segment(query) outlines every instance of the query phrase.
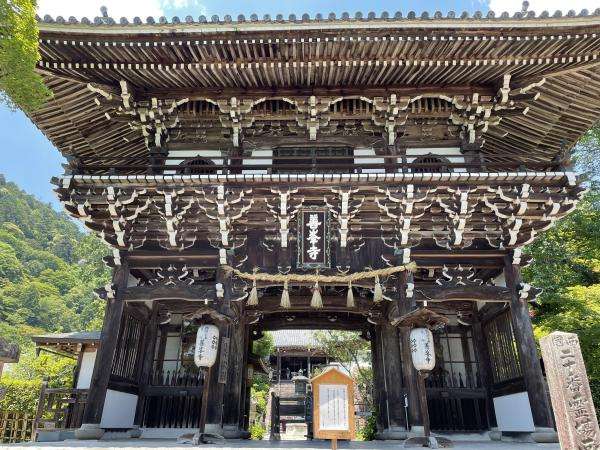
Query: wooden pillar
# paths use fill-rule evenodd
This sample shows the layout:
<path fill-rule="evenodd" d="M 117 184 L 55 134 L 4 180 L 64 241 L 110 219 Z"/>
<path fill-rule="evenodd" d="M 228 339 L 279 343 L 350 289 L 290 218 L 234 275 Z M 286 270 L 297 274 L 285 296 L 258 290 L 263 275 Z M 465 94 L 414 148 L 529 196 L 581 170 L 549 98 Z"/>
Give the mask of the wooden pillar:
<path fill-rule="evenodd" d="M 223 434 L 227 438 L 238 438 L 242 437 L 242 431 L 239 424 L 243 421 L 244 406 L 245 402 L 243 389 L 247 371 L 246 366 L 247 361 L 246 356 L 247 345 L 246 344 L 246 327 L 243 323 L 231 324 L 230 336 L 229 357 L 227 381 L 224 387 Z"/>
<path fill-rule="evenodd" d="M 72 388 L 75 389 L 77 386 L 79 380 L 82 362 L 84 353 L 86 348 L 83 344 L 78 344 L 77 347 L 77 360 L 76 365 L 74 369 L 73 374 Z M 0 370 L 0 374 L 1 376 L 1 372 Z"/>
<path fill-rule="evenodd" d="M 478 364 L 478 373 L 482 386 L 486 391 L 486 411 L 488 426 L 491 428 L 497 427 L 492 392 L 493 383 L 490 357 L 486 339 L 483 330 L 479 315 L 475 308 L 473 315 L 474 320 L 472 326 L 474 351 Z"/>
<path fill-rule="evenodd" d="M 410 349 L 410 327 L 399 327 L 399 331 L 401 347 L 401 353 L 403 384 L 407 396 L 408 408 L 408 425 L 407 429 L 416 434 L 422 434 L 423 427 L 423 423 L 418 385 L 418 373 L 414 367 L 412 361 L 412 357 Z M 407 271 L 398 273 L 398 307 L 401 315 L 406 314 L 416 309 L 416 303 L 413 298 L 407 298 L 406 293 L 406 285 L 412 281 L 412 274 Z"/>
<path fill-rule="evenodd" d="M 224 389 L 227 382 L 227 377 L 220 376 L 222 365 L 227 365 L 229 361 L 224 361 L 222 357 L 224 353 L 224 347 L 230 344 L 230 334 L 232 326 L 226 323 L 217 323 L 220 337 L 219 353 L 215 364 L 210 372 L 210 376 L 208 380 L 209 388 L 207 411 L 206 428 L 206 433 L 222 433 L 223 429 Z M 216 298 L 216 308 L 219 313 L 229 315 L 230 311 L 231 285 L 231 276 L 225 272 L 221 267 L 217 271 L 217 283 L 221 283 L 224 291 L 223 298 Z"/>
<path fill-rule="evenodd" d="M 381 376 L 377 379 L 384 383 L 380 388 L 383 394 L 381 400 L 385 401 L 385 406 L 381 413 L 387 416 L 382 418 L 382 424 L 386 424 L 380 436 L 385 439 L 406 439 L 406 426 L 404 402 L 404 393 L 402 379 L 402 367 L 400 341 L 398 329 L 387 322 L 376 326 L 376 342 L 378 346 L 378 365 L 377 370 L 381 370 Z"/>
<path fill-rule="evenodd" d="M 126 258 L 121 257 L 122 264 L 114 268 L 112 281 L 116 291 L 114 297 L 107 300 L 99 348 L 97 352 L 86 405 L 84 411 L 82 425 L 75 433 L 76 439 L 98 439 L 104 433 L 100 426 L 105 399 L 112 368 L 113 359 L 117 345 L 119 330 L 122 318 L 124 306 L 124 295 L 127 285 L 129 274 L 129 269 Z"/>
<path fill-rule="evenodd" d="M 525 385 L 528 393 L 534 424 L 541 432 L 545 429 L 553 429 L 553 421 L 538 354 L 527 302 L 522 300 L 519 295 L 518 287 L 522 280 L 519 266 L 514 264 L 511 256 L 506 256 L 505 261 L 505 268 L 504 268 L 506 283 L 511 295 L 510 305 L 511 309 L 511 319 L 515 338 L 522 368 Z"/>
<path fill-rule="evenodd" d="M 377 412 L 376 422 L 378 434 L 382 434 L 385 430 L 389 428 L 386 394 L 384 386 L 385 384 L 385 379 L 383 375 L 383 366 L 381 362 L 381 353 L 380 334 L 376 332 L 376 328 L 374 326 L 370 333 L 371 335 L 371 352 L 373 376 L 373 402 Z"/>
<path fill-rule="evenodd" d="M 150 383 L 153 371 L 154 358 L 158 332 L 158 307 L 157 302 L 153 302 L 151 314 L 146 326 L 146 330 L 144 335 L 143 356 L 139 379 L 138 381 L 139 389 L 139 394 L 134 423 L 138 427 L 143 425 L 142 423 L 144 411 L 145 399 L 145 392 L 147 387 Z M 164 355 L 164 346 L 163 353 Z"/>
<path fill-rule="evenodd" d="M 253 339 L 252 334 L 248 325 L 244 328 L 246 328 L 246 353 L 245 374 L 244 378 L 245 380 L 243 388 L 244 398 L 244 412 L 242 416 L 241 429 L 247 431 L 249 430 L 250 420 L 251 398 L 251 391 L 253 379 L 248 376 L 248 364 L 249 356 L 252 352 L 253 346 Z"/>

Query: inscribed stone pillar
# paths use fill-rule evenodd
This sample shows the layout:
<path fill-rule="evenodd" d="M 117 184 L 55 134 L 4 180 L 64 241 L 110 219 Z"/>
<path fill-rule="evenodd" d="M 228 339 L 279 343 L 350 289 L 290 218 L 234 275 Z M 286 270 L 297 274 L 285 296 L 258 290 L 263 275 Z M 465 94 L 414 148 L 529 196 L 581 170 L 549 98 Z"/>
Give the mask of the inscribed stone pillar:
<path fill-rule="evenodd" d="M 574 333 L 554 332 L 540 340 L 542 352 L 560 443 L 562 449 L 600 449 L 600 431 L 578 338 Z"/>
<path fill-rule="evenodd" d="M 528 394 L 535 430 L 531 437 L 535 440 L 541 442 L 556 442 L 556 438 L 550 405 L 546 390 L 529 313 L 527 301 L 521 299 L 519 293 L 519 286 L 522 281 L 519 265 L 513 264 L 512 256 L 506 256 L 505 261 L 505 273 L 506 285 L 510 292 L 510 299 L 511 319 L 523 374 L 524 381 Z"/>
<path fill-rule="evenodd" d="M 124 306 L 124 296 L 129 275 L 129 269 L 126 260 L 122 257 L 122 264 L 114 269 L 112 282 L 116 290 L 114 297 L 107 300 L 99 347 L 96 358 L 81 426 L 75 433 L 76 439 L 98 439 L 104 433 L 100 426 L 114 356 L 117 345 L 119 330 L 121 323 Z"/>

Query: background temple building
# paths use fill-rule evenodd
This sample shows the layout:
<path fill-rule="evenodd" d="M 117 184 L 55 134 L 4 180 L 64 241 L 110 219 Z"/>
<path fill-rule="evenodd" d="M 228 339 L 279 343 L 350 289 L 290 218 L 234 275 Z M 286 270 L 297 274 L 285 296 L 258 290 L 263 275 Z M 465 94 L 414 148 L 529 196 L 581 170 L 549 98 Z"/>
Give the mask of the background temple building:
<path fill-rule="evenodd" d="M 402 316 L 424 306 L 449 318 L 449 325 L 436 333 L 437 368 L 427 382 L 428 407 L 434 430 L 523 433 L 536 440 L 552 438 L 554 425 L 527 307 L 537 290 L 521 282 L 520 268 L 529 262 L 522 248 L 575 207 L 583 192 L 569 166 L 569 150 L 600 115 L 600 12 L 564 16 L 523 12 L 513 15 L 397 14 L 237 17 L 114 20 L 106 15 L 92 21 L 46 17 L 40 21 L 40 72 L 55 97 L 30 117 L 67 159 L 64 174 L 53 181 L 66 210 L 114 249 L 106 261 L 114 271 L 112 283 L 98 291 L 108 304 L 78 437 L 100 437 L 105 430 L 138 434 L 150 429 L 172 436 L 184 428 L 197 427 L 201 402 L 208 402 L 208 428 L 231 438 L 247 436 L 249 395 L 249 349 L 263 330 L 316 329 L 357 330 L 371 342 L 379 437 L 398 440 L 423 429 L 407 327 L 398 325 Z M 193 364 L 193 342 L 199 323 L 217 323 L 221 336 L 219 361 L 206 381 Z M 201 384 L 209 383 L 209 398 L 201 398 Z"/>

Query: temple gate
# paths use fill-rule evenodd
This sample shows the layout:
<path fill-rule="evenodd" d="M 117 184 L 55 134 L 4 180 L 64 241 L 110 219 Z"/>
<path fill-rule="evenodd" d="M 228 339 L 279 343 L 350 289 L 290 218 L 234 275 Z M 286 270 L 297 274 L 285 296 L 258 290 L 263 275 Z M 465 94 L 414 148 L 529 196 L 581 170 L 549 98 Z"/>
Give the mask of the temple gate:
<path fill-rule="evenodd" d="M 401 315 L 425 306 L 451 319 L 445 330 L 436 334 L 437 365 L 427 383 L 429 412 L 434 430 L 523 432 L 536 438 L 554 427 L 527 307 L 538 291 L 521 281 L 520 269 L 529 261 L 522 248 L 574 208 L 583 191 L 568 168 L 568 151 L 599 116 L 598 16 L 535 18 L 525 12 L 511 18 L 401 15 L 322 17 L 208 19 L 116 21 L 105 15 L 94 21 L 45 17 L 40 23 L 40 71 L 55 97 L 31 118 L 68 159 L 64 175 L 53 180 L 64 208 L 114 249 L 105 262 L 114 269 L 112 283 L 98 291 L 108 304 L 79 438 L 99 437 L 104 429 L 151 430 L 197 427 L 201 402 L 208 402 L 208 428 L 230 438 L 248 436 L 250 345 L 265 330 L 328 328 L 359 331 L 371 342 L 380 438 L 401 439 L 422 429 L 415 373 L 410 361 L 409 330 L 397 325 Z M 217 323 L 222 338 L 219 357 L 210 379 L 203 380 L 193 365 L 193 337 L 199 323 Z M 507 417 L 506 401 L 522 404 L 519 430 Z M 208 399 L 200 398 L 204 382 L 210 386 Z"/>

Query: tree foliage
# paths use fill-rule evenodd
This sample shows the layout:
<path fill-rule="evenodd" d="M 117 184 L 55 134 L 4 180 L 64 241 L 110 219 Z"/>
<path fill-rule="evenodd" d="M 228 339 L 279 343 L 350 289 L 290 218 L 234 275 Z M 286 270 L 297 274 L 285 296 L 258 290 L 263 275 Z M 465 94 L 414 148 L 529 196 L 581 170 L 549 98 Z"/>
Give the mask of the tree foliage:
<path fill-rule="evenodd" d="M 600 409 L 600 330 L 600 127 L 597 123 L 580 141 L 575 148 L 573 156 L 576 171 L 581 174 L 589 190 L 574 212 L 562 220 L 553 228 L 547 231 L 528 247 L 527 252 L 535 258 L 533 264 L 524 270 L 524 277 L 526 281 L 544 290 L 538 300 L 539 304 L 534 311 L 534 325 L 537 337 L 541 337 L 555 330 L 576 333 L 579 337 L 582 351 L 595 401 L 596 408 Z"/>
<path fill-rule="evenodd" d="M 548 231 L 528 248 L 527 252 L 534 257 L 534 262 L 524 270 L 524 278 L 528 282 L 544 290 L 538 299 L 539 304 L 534 310 L 534 324 L 537 337 L 541 337 L 557 330 L 576 333 L 579 337 L 581 347 L 597 408 L 600 406 L 600 321 L 600 191 L 593 187 L 574 212 L 559 222 L 556 227 Z"/>
<path fill-rule="evenodd" d="M 83 330 L 100 329 L 105 304 L 95 296 L 93 290 L 109 282 L 109 272 L 102 262 L 102 258 L 109 250 L 94 236 L 82 233 L 76 224 L 64 214 L 58 213 L 49 206 L 24 193 L 14 183 L 8 183 L 0 175 L 0 336 L 21 346 L 23 355 L 19 364 L 10 366 L 5 372 L 6 376 L 27 380 L 40 380 L 44 374 L 50 376 L 50 383 L 67 384 L 71 376 L 72 360 L 46 355 L 34 358 L 30 335 L 51 332 L 65 332 Z"/>
<path fill-rule="evenodd" d="M 38 31 L 35 16 L 36 1 L 30 0 L 0 0 L 0 22 L 1 26 L 0 41 L 0 101 L 14 109 L 18 107 L 26 111 L 30 111 L 40 107 L 50 96 L 50 92 L 44 84 L 40 75 L 34 71 L 37 63 L 40 58 L 38 47 Z"/>
<path fill-rule="evenodd" d="M 358 332 L 354 332 L 331 330 L 324 330 L 316 333 L 316 337 L 319 344 L 326 354 L 331 358 L 343 366 L 353 377 L 355 382 L 360 396 L 367 410 L 371 409 L 373 402 L 373 373 L 371 365 L 370 350 L 370 343 L 366 340 L 362 338 Z"/>

